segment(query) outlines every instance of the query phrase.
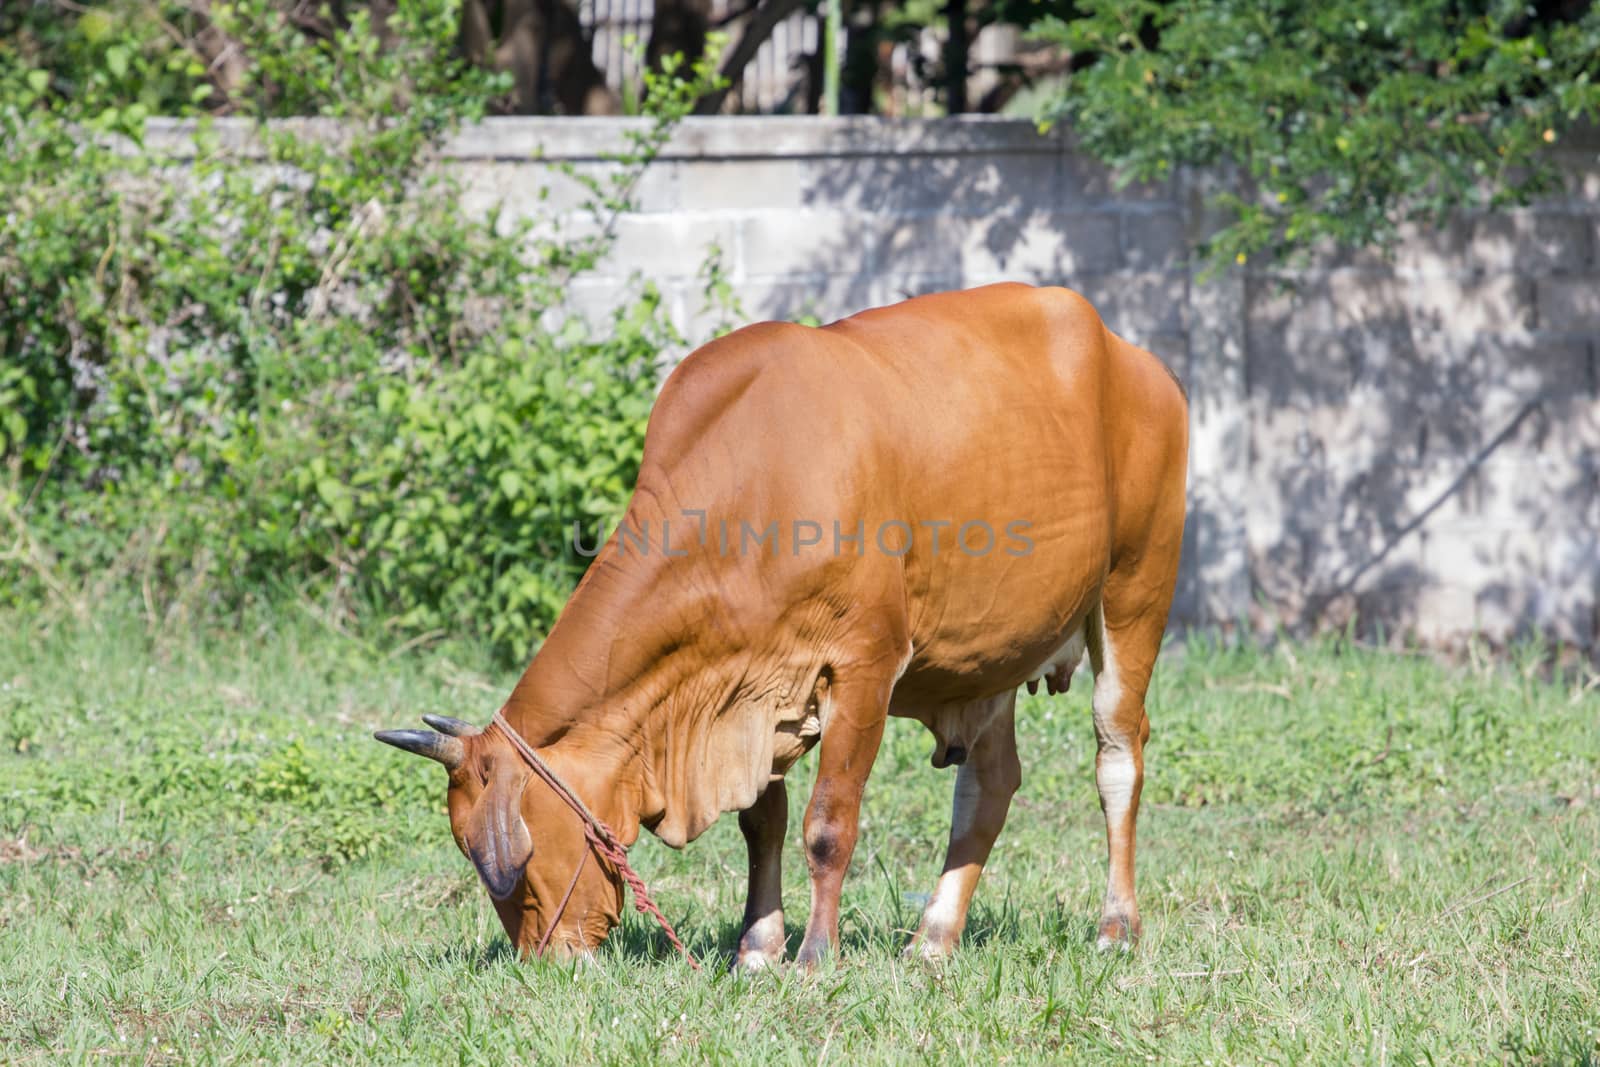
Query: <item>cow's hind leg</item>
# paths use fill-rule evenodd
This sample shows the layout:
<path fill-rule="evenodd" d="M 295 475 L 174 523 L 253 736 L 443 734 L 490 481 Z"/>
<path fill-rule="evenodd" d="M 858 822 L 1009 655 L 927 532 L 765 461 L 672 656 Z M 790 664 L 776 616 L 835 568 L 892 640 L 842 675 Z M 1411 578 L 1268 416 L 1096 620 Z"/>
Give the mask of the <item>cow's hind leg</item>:
<path fill-rule="evenodd" d="M 742 932 L 734 964 L 736 970 L 755 970 L 781 963 L 785 956 L 786 943 L 781 893 L 781 854 L 787 827 L 787 791 L 782 777 L 770 782 L 755 803 L 739 814 L 739 824 L 747 845 L 749 870 L 748 893 Z"/>
<path fill-rule="evenodd" d="M 1121 583 L 1108 581 L 1099 628 L 1091 625 L 1090 654 L 1095 680 L 1092 704 L 1097 746 L 1096 783 L 1106 823 L 1108 851 L 1108 882 L 1098 929 L 1098 946 L 1129 948 L 1142 932 L 1135 894 L 1134 875 L 1137 814 L 1144 775 L 1143 749 L 1150 730 L 1144 700 L 1164 630 L 1170 591 L 1155 604 L 1145 600 L 1142 610 L 1122 611 L 1114 598 Z"/>
<path fill-rule="evenodd" d="M 943 872 L 907 953 L 919 953 L 925 958 L 943 958 L 956 949 L 966 924 L 970 902 L 985 863 L 1004 824 L 1012 797 L 1022 781 L 1015 742 L 1014 713 L 1016 694 L 1014 690 L 971 710 L 988 723 L 980 725 L 965 762 L 959 767 L 954 788 L 951 831 Z"/>

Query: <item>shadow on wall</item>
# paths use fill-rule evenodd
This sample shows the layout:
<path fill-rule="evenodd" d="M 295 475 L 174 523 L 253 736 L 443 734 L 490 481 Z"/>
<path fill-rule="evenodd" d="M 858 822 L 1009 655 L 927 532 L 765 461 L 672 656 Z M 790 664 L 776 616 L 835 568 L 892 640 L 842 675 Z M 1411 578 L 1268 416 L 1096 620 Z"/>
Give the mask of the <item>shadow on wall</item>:
<path fill-rule="evenodd" d="M 1477 630 L 1502 640 L 1536 630 L 1562 641 L 1593 647 L 1596 641 L 1596 587 L 1600 585 L 1600 402 L 1596 362 L 1600 317 L 1559 307 L 1552 297 L 1575 283 L 1600 289 L 1594 238 L 1600 203 L 1578 199 L 1502 216 L 1457 220 L 1436 231 L 1411 231 L 1390 265 L 1351 255 L 1293 275 L 1251 276 L 1246 287 L 1251 480 L 1268 489 L 1248 507 L 1252 576 L 1261 618 L 1300 629 L 1357 621 L 1359 631 L 1411 632 L 1428 641 L 1447 641 Z"/>
<path fill-rule="evenodd" d="M 1156 351 L 1183 373 L 1187 355 L 1183 310 L 1187 285 L 1184 224 L 1170 184 L 1115 191 L 1106 169 L 1064 149 L 1060 136 L 1041 137 L 1025 125 L 1009 123 L 942 130 L 934 144 L 910 144 L 894 152 L 812 161 L 796 207 L 781 222 L 761 215 L 747 219 L 741 232 L 744 281 L 764 313 L 807 312 L 825 320 L 929 292 L 1010 280 L 1069 285 L 1092 300 L 1115 330 Z"/>
<path fill-rule="evenodd" d="M 1117 189 L 1107 168 L 1068 148 L 1060 133 L 1041 137 L 1025 123 L 941 125 L 935 141 L 911 142 L 885 153 L 881 134 L 855 155 L 808 160 L 802 189 L 789 217 L 751 216 L 741 232 L 742 287 L 752 312 L 779 318 L 811 317 L 823 322 L 923 294 L 1008 281 L 1067 286 L 1087 296 L 1113 331 L 1159 355 L 1184 381 L 1190 377 L 1187 309 L 1190 280 L 1186 226 L 1176 181 Z M 1199 621 L 1197 558 L 1188 545 L 1172 614 L 1178 620 Z M 1215 524 L 1214 516 L 1191 513 L 1188 543 L 1196 528 Z"/>
<path fill-rule="evenodd" d="M 1357 632 L 1450 642 L 1476 630 L 1502 640 L 1534 631 L 1591 648 L 1600 636 L 1600 237 L 1600 169 L 1573 159 L 1570 193 L 1534 209 L 1410 229 L 1390 260 L 1359 252 L 1329 256 L 1297 273 L 1248 275 L 1237 333 L 1245 355 L 1243 395 L 1220 400 L 1243 405 L 1249 440 L 1236 460 L 1248 470 L 1249 495 L 1222 509 L 1192 509 L 1174 619 L 1305 631 L 1355 622 Z M 1214 352 L 1191 352 L 1189 234 L 1194 226 L 1177 183 L 1115 190 L 1106 172 L 1057 143 L 1033 141 L 996 150 L 818 160 L 786 234 L 775 243 L 747 229 L 743 266 L 766 314 L 832 316 L 930 291 L 1011 280 L 1071 286 L 1094 301 L 1112 328 L 1164 357 L 1184 379 L 1206 374 Z M 1197 548 L 1221 543 L 1240 526 L 1247 546 L 1251 603 L 1239 605 L 1235 618 L 1203 618 Z"/>
<path fill-rule="evenodd" d="M 1295 273 L 1232 275 L 1202 286 L 1187 262 L 1197 234 L 1212 223 L 1202 193 L 1215 174 L 1117 190 L 1108 173 L 1065 143 L 1016 121 L 691 120 L 640 184 L 640 210 L 619 219 L 613 263 L 571 287 L 565 311 L 607 310 L 630 275 L 659 279 L 681 330 L 702 339 L 723 315 L 706 309 L 698 265 L 714 244 L 747 320 L 770 317 L 827 320 L 927 292 L 1008 280 L 1067 285 L 1087 295 L 1116 332 L 1160 355 L 1190 385 L 1193 452 L 1190 524 L 1174 617 L 1181 622 L 1302 630 L 1355 620 L 1359 630 L 1454 640 L 1479 628 L 1501 639 L 1532 629 L 1595 648 L 1600 561 L 1600 168 L 1592 151 L 1566 159 L 1572 188 L 1532 209 L 1409 230 L 1388 262 L 1363 253 L 1330 255 Z M 522 210 L 556 216 L 578 202 L 548 167 L 556 159 L 597 176 L 606 170 L 598 145 L 617 130 L 589 119 L 583 125 L 534 122 L 487 127 L 461 161 L 471 200 L 521 199 Z M 554 194 L 539 201 L 525 191 L 555 181 Z"/>

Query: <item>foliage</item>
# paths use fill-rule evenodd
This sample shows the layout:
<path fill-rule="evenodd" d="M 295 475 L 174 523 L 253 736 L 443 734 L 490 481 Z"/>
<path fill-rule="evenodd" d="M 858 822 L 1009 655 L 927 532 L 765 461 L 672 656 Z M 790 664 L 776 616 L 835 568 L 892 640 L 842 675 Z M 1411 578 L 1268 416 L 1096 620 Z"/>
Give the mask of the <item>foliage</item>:
<path fill-rule="evenodd" d="M 1192 2 L 1084 0 L 1076 20 L 1046 19 L 1037 26 L 1039 36 L 1098 59 L 1070 78 L 1062 95 L 1046 109 L 1044 120 L 1068 122 L 1085 147 L 1132 179 L 1161 180 L 1182 164 L 1238 163 L 1251 180 L 1251 193 L 1226 192 L 1219 200 L 1234 218 L 1209 243 L 1216 262 L 1242 262 L 1250 255 L 1295 256 L 1326 242 L 1387 246 L 1405 220 L 1438 218 L 1451 209 L 1524 203 L 1557 180 L 1553 162 L 1543 150 L 1579 121 L 1600 117 L 1600 7 L 1587 3 L 1536 9 L 1496 0 L 1338 0 L 1310 5 L 1287 0 L 1199 0 Z"/>
<path fill-rule="evenodd" d="M 399 115 L 412 108 L 434 109 L 434 118 L 454 119 L 483 109 L 506 88 L 507 79 L 476 70 L 455 56 L 458 0 L 410 0 L 317 5 L 281 0 L 232 0 L 228 3 L 193 3 L 186 0 L 91 0 L 86 6 L 47 0 L 0 11 L 0 63 L 35 72 L 52 98 L 71 102 L 81 114 L 108 117 L 120 111 L 131 129 L 146 115 L 237 114 L 260 118 L 322 114 L 350 116 Z"/>
<path fill-rule="evenodd" d="M 291 31 L 267 0 L 247 0 L 212 12 L 233 34 L 261 41 L 252 82 L 234 98 L 260 101 L 257 116 L 291 105 L 337 118 L 338 125 L 199 126 L 192 143 L 146 138 L 141 110 L 108 105 L 116 87 L 66 96 L 41 68 L 0 71 L 0 351 L 1 521 L 11 547 L 0 602 L 91 601 L 123 578 L 138 585 L 151 616 L 228 608 L 286 585 L 352 615 L 370 607 L 409 634 L 439 629 L 485 636 L 514 659 L 549 625 L 586 561 L 571 548 L 570 524 L 616 515 L 632 486 L 661 348 L 681 343 L 648 284 L 596 334 L 561 307 L 567 286 L 608 251 L 612 221 L 629 203 L 637 178 L 713 77 L 706 64 L 651 73 L 644 103 L 655 121 L 640 130 L 608 179 L 586 179 L 594 232 L 570 240 L 529 215 L 463 216 L 457 184 L 431 162 L 444 135 L 480 115 L 498 82 L 451 61 L 452 19 L 436 0 L 399 3 L 386 24 L 394 46 L 379 48 L 360 23 L 324 42 Z"/>
<path fill-rule="evenodd" d="M 898 956 L 941 867 L 953 773 L 928 767 L 928 733 L 915 721 L 892 721 L 865 798 L 863 834 L 843 892 L 843 960 L 812 979 L 787 971 L 738 982 L 721 973 L 743 912 L 744 846 L 731 814 L 681 852 L 642 834 L 633 859 L 691 948 L 714 962 L 691 973 L 633 909 L 591 969 L 515 962 L 479 882 L 448 835 L 442 770 L 368 737 L 434 711 L 484 722 L 515 676 L 465 673 L 482 649 L 424 649 L 385 659 L 360 642 L 273 612 L 247 613 L 238 631 L 148 639 L 138 619 L 113 603 L 90 625 L 60 625 L 44 639 L 32 617 L 0 613 L 0 1043 L 8 1062 L 68 1062 L 135 1050 L 146 1059 L 293 1061 L 809 1062 L 1144 1062 L 1587 1062 L 1600 1054 L 1600 895 L 1592 890 L 1600 841 L 1600 690 L 1591 671 L 1542 678 L 1534 655 L 1487 670 L 1449 669 L 1417 655 L 1367 650 L 1331 639 L 1273 650 L 1199 645 L 1167 649 L 1156 675 L 1139 847 L 1144 942 L 1131 954 L 1096 954 L 1092 932 L 1105 882 L 1103 821 L 1095 797 L 1088 678 L 1063 697 L 1023 697 L 1017 716 L 1024 781 L 981 884 L 962 953 L 937 969 Z M 791 819 L 783 876 L 791 949 L 809 900 L 799 832 L 811 767 L 790 774 Z"/>
<path fill-rule="evenodd" d="M 27 71 L 35 90 L 79 102 L 82 113 L 110 123 L 113 112 L 128 111 L 128 120 L 135 124 L 147 115 L 187 113 L 211 97 L 202 56 L 177 46 L 167 30 L 179 33 L 197 17 L 186 3 L 147 3 L 142 0 L 109 0 L 84 7 L 32 2 L 7 5 L 0 9 L 0 71 Z"/>

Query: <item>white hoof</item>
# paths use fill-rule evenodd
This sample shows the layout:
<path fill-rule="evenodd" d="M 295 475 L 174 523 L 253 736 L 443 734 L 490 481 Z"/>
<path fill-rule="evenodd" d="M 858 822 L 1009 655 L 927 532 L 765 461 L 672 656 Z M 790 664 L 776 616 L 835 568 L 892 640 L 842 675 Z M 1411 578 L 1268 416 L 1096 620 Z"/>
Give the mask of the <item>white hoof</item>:
<path fill-rule="evenodd" d="M 1131 951 L 1131 941 L 1126 938 L 1112 938 L 1103 934 L 1098 937 L 1096 945 L 1097 949 L 1102 952 L 1113 951 L 1119 951 L 1125 953 Z"/>

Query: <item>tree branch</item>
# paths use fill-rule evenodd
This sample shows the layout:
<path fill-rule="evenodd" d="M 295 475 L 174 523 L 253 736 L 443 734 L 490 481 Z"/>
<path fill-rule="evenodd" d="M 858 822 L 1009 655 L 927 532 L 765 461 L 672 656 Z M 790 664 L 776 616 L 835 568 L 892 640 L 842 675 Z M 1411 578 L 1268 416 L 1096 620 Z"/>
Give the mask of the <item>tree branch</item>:
<path fill-rule="evenodd" d="M 805 0 L 764 0 L 755 10 L 738 41 L 723 61 L 720 72 L 727 83 L 724 87 L 702 98 L 696 109 L 697 114 L 714 114 L 719 112 L 729 92 L 741 80 L 743 70 L 754 58 L 761 45 L 769 38 L 779 24 L 804 5 Z"/>

